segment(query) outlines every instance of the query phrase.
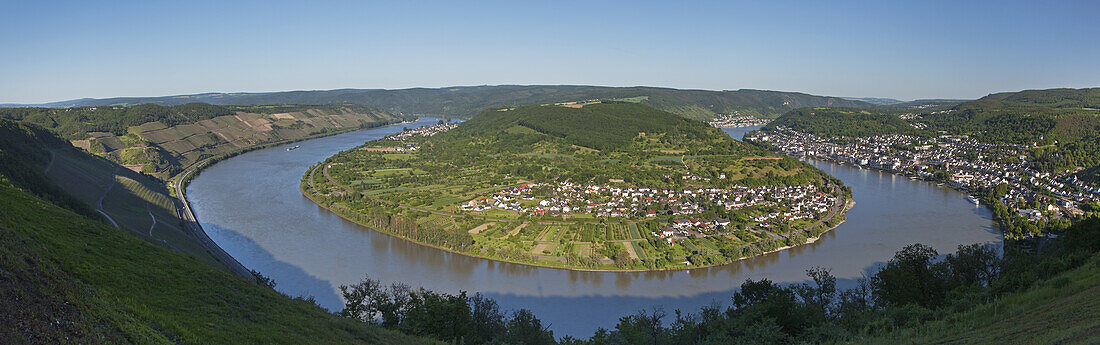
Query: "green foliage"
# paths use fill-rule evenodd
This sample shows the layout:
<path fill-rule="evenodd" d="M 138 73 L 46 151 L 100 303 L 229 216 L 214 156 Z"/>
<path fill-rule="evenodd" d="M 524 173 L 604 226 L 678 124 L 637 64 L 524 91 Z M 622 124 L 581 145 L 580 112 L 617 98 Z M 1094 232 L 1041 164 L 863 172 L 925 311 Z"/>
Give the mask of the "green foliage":
<path fill-rule="evenodd" d="M 621 149 L 629 145 L 641 133 L 663 133 L 668 136 L 686 141 L 698 140 L 710 135 L 712 131 L 689 120 L 674 116 L 668 116 L 668 113 L 648 106 L 632 103 L 602 103 L 587 105 L 581 108 L 572 108 L 557 106 L 528 106 L 506 111 L 486 111 L 474 119 L 469 121 L 452 135 L 475 135 L 498 129 L 506 129 L 516 125 L 523 126 L 553 137 L 563 138 L 570 144 L 601 150 L 610 150 Z"/>
<path fill-rule="evenodd" d="M 160 121 L 168 126 L 191 123 L 220 116 L 233 114 L 232 110 L 226 107 L 200 103 L 190 103 L 174 106 L 164 106 L 152 104 L 143 104 L 126 107 L 115 106 L 97 107 L 63 108 L 0 108 L 0 118 L 29 122 L 54 130 L 67 139 L 85 139 L 88 132 L 107 132 L 117 135 L 125 135 L 128 127 L 155 121 Z"/>
<path fill-rule="evenodd" d="M 0 326 L 0 343 L 131 343 L 154 344 L 195 343 L 249 344 L 254 343 L 419 343 L 423 341 L 334 316 L 306 300 L 290 298 L 258 284 L 212 267 L 194 258 L 152 245 L 122 231 L 57 207 L 14 186 L 6 176 L 0 179 L 0 272 Z"/>
<path fill-rule="evenodd" d="M 809 133 L 824 137 L 857 137 L 899 133 L 906 134 L 915 131 L 908 123 L 897 116 L 904 113 L 906 109 L 863 109 L 841 108 L 805 108 L 792 110 L 766 125 L 769 130 L 779 126 L 784 126 L 802 132 Z"/>
<path fill-rule="evenodd" d="M 508 318 L 495 301 L 478 294 L 469 298 L 464 291 L 457 294 L 439 293 L 422 289 L 413 289 L 403 284 L 395 283 L 384 289 L 380 281 L 366 277 L 357 284 L 339 286 L 346 306 L 341 313 L 345 317 L 401 331 L 407 334 L 427 337 L 455 344 L 475 344 L 496 343 L 519 344 L 555 344 L 554 335 L 528 310 L 515 310 Z"/>

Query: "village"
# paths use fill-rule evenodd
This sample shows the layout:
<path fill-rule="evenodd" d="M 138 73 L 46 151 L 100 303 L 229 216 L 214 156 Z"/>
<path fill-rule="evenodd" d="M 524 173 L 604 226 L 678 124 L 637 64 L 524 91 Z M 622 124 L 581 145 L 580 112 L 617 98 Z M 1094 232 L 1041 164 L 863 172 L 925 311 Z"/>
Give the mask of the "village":
<path fill-rule="evenodd" d="M 766 228 L 801 219 L 815 219 L 824 214 L 837 202 L 837 198 L 812 185 L 790 186 L 734 187 L 730 189 L 708 188 L 662 189 L 639 187 L 622 187 L 603 185 L 585 185 L 568 182 L 552 183 L 535 183 L 506 188 L 485 198 L 474 199 L 461 205 L 461 210 L 478 212 L 496 209 L 531 215 L 565 216 L 572 215 L 591 215 L 595 217 L 652 218 L 660 216 L 684 216 L 684 219 L 674 219 L 652 235 L 661 238 L 671 239 L 693 236 L 703 237 L 721 235 L 729 233 L 730 219 L 713 217 L 708 219 L 688 216 L 701 214 L 709 209 L 720 208 L 727 210 L 740 209 L 759 205 L 768 206 L 774 211 L 761 213 L 751 219 L 759 227 Z"/>
<path fill-rule="evenodd" d="M 969 193 L 978 193 L 1003 184 L 1008 187 L 1000 201 L 1026 218 L 1035 221 L 1072 216 L 1081 212 L 1076 203 L 1095 201 L 1100 197 L 1100 188 L 1090 186 L 1078 180 L 1072 173 L 1057 175 L 1033 169 L 1027 158 L 1028 145 L 983 143 L 966 136 L 941 135 L 932 139 L 896 134 L 854 138 L 825 138 L 779 126 L 773 130 L 757 132 L 746 136 L 747 140 L 767 143 L 789 155 L 821 158 L 908 175 L 912 177 L 942 182 Z M 1045 209 L 1033 209 L 1037 199 L 1047 200 Z M 979 203 L 979 197 L 970 196 L 972 202 Z"/>
<path fill-rule="evenodd" d="M 388 140 L 403 140 L 415 137 L 429 137 L 455 128 L 458 126 L 458 122 L 445 122 L 441 121 L 442 122 L 434 125 L 423 126 L 411 129 L 407 128 L 401 132 L 389 136 L 384 139 Z"/>
<path fill-rule="evenodd" d="M 720 128 L 727 127 L 742 127 L 757 126 L 767 124 L 770 120 L 757 118 L 753 116 L 743 116 L 736 112 L 733 114 L 717 114 L 709 123 L 711 126 Z"/>

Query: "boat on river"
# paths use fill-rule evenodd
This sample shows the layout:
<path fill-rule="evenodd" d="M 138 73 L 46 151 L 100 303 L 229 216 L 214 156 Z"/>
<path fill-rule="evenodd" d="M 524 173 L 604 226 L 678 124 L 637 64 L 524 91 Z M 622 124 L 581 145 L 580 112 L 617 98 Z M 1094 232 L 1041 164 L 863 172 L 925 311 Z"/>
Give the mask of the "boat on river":
<path fill-rule="evenodd" d="M 967 195 L 967 200 L 976 205 L 980 205 L 980 201 L 978 199 L 971 195 Z"/>

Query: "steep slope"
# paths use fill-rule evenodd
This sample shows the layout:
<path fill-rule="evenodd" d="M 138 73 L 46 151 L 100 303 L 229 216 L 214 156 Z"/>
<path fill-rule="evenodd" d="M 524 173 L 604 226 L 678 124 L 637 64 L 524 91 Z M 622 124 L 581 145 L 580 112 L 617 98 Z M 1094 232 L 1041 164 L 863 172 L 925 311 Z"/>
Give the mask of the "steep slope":
<path fill-rule="evenodd" d="M 128 169 L 166 179 L 207 158 L 251 148 L 351 130 L 380 126 L 401 121 L 399 117 L 370 106 L 341 104 L 327 105 L 222 106 L 198 103 L 189 103 L 184 105 L 166 106 L 147 104 L 132 106 L 102 106 L 59 109 L 49 108 L 18 108 L 0 109 L 0 118 L 30 122 L 52 129 L 77 146 L 122 165 Z"/>
<path fill-rule="evenodd" d="M 552 85 L 501 85 L 461 87 L 400 89 L 396 90 L 368 89 L 349 89 L 314 91 L 297 91 L 262 93 L 214 93 L 178 96 L 87 99 L 50 103 L 42 106 L 57 107 L 121 105 L 148 103 L 175 105 L 196 102 L 227 105 L 294 104 L 370 104 L 396 113 L 419 114 L 463 118 L 468 118 L 477 114 L 481 109 L 500 106 L 577 101 L 592 99 L 613 100 L 617 99 L 637 101 L 683 116 L 699 120 L 710 120 L 716 113 L 749 115 L 770 118 L 795 108 L 828 106 L 845 107 L 869 107 L 873 105 L 861 101 L 810 95 L 804 93 L 754 90 L 719 91 L 701 90 L 685 90 L 651 87 L 615 87 Z"/>
<path fill-rule="evenodd" d="M 219 249 L 205 247 L 178 217 L 176 206 L 164 185 L 149 176 L 133 172 L 109 160 L 89 154 L 72 146 L 49 131 L 34 125 L 0 119 L 0 155 L 5 164 L 0 172 L 12 179 L 13 183 L 49 200 L 90 217 L 99 219 L 152 243 L 186 253 L 217 267 L 223 267 L 224 263 L 210 253 Z"/>
<path fill-rule="evenodd" d="M 866 344 L 1089 344 L 1095 344 L 1100 338 L 1100 256 L 1094 256 L 1087 264 L 1044 281 L 1028 291 L 1001 297 L 962 313 L 954 313 L 943 319 L 915 327 L 905 328 L 882 336 L 860 341 Z"/>
<path fill-rule="evenodd" d="M 421 341 L 372 327 L 357 321 L 336 317 L 305 300 L 289 298 L 256 283 L 213 268 L 195 259 L 150 244 L 122 231 L 56 206 L 13 185 L 10 178 L 0 176 L 0 311 L 0 344 L 107 343 L 169 344 L 174 343 L 346 343 L 407 344 Z"/>

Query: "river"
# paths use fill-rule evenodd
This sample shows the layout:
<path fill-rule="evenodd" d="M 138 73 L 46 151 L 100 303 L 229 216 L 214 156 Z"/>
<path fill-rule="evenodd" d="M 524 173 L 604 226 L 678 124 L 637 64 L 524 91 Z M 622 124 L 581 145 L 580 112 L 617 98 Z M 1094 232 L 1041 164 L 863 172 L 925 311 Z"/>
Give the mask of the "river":
<path fill-rule="evenodd" d="M 278 290 L 292 296 L 312 296 L 323 306 L 335 311 L 342 307 L 337 286 L 360 281 L 366 275 L 384 282 L 401 282 L 441 292 L 479 292 L 497 300 L 506 309 L 529 308 L 559 336 L 589 337 L 598 327 L 612 328 L 620 316 L 658 306 L 671 313 L 675 309 L 693 312 L 715 301 L 727 306 L 732 293 L 744 280 L 765 278 L 782 283 L 804 282 L 806 269 L 816 266 L 829 268 L 844 288 L 905 246 L 917 242 L 931 245 L 942 253 L 953 251 L 960 244 L 1001 241 L 988 210 L 967 202 L 965 195 L 936 185 L 889 174 L 821 161 L 809 161 L 853 188 L 855 207 L 847 213 L 848 221 L 824 235 L 819 242 L 722 266 L 674 272 L 582 272 L 526 266 L 473 258 L 424 247 L 347 222 L 300 195 L 298 182 L 308 167 L 336 153 L 410 127 L 433 123 L 439 119 L 424 118 L 416 123 L 364 130 L 295 143 L 302 147 L 288 152 L 283 146 L 250 152 L 218 163 L 204 170 L 188 187 L 187 194 L 196 215 L 212 239 L 247 267 L 276 280 Z M 723 130 L 737 138 L 753 128 L 728 128 Z"/>

